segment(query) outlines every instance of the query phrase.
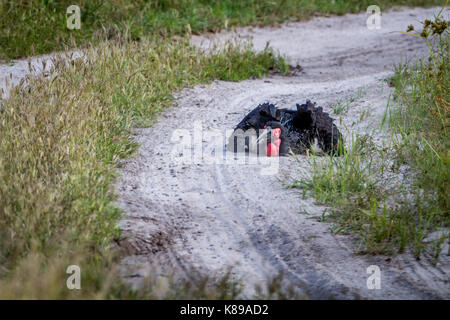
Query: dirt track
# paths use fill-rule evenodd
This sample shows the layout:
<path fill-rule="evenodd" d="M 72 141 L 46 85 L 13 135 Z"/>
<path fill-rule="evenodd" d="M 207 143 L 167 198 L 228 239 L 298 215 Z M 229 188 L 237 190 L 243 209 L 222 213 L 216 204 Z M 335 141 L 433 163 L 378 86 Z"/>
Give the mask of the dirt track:
<path fill-rule="evenodd" d="M 390 258 L 382 256 L 371 257 L 353 255 L 357 245 L 350 237 L 331 234 L 328 224 L 319 222 L 313 217 L 322 215 L 324 208 L 316 205 L 312 199 L 302 199 L 299 190 L 286 189 L 283 184 L 290 176 L 309 170 L 305 157 L 300 157 L 298 164 L 293 158 L 281 158 L 277 175 L 262 175 L 260 170 L 270 164 L 246 165 L 232 161 L 226 164 L 207 164 L 202 161 L 178 164 L 171 156 L 176 143 L 169 141 L 176 129 L 186 129 L 193 133 L 195 119 L 200 121 L 204 130 L 216 129 L 223 132 L 234 127 L 254 106 L 266 101 L 293 108 L 308 98 L 316 102 L 332 115 L 331 108 L 336 102 L 364 92 L 336 124 L 347 138 L 353 132 L 371 132 L 381 142 L 380 120 L 385 110 L 390 90 L 383 80 L 389 76 L 394 63 L 426 55 L 424 43 L 420 39 L 390 32 L 404 29 L 411 23 L 418 27 L 418 21 L 433 15 L 438 9 L 413 9 L 383 13 L 382 30 L 367 30 L 365 14 L 326 18 L 316 18 L 306 23 L 289 23 L 281 28 L 241 29 L 235 34 L 223 33 L 213 37 L 220 41 L 238 36 L 252 41 L 257 49 L 263 49 L 267 42 L 286 56 L 292 65 L 299 65 L 304 69 L 291 77 L 273 76 L 259 80 L 249 80 L 238 83 L 216 82 L 208 86 L 198 86 L 177 93 L 176 105 L 164 113 L 153 127 L 136 130 L 135 139 L 140 145 L 138 154 L 126 163 L 117 184 L 120 206 L 127 212 L 121 225 L 129 239 L 122 244 L 129 249 L 130 256 L 123 260 L 125 279 L 137 283 L 152 270 L 150 266 L 160 265 L 162 273 L 173 269 L 187 277 L 192 267 L 204 274 L 223 274 L 227 267 L 233 266 L 233 276 L 246 282 L 245 296 L 250 298 L 255 284 L 263 285 L 266 280 L 282 271 L 288 283 L 312 298 L 382 298 L 387 299 L 450 298 L 450 258 L 444 255 L 437 267 L 432 267 L 428 260 L 416 261 L 408 253 Z M 381 270 L 381 290 L 369 290 L 366 285 L 368 265 L 378 265 Z M 195 37 L 192 42 L 207 49 L 210 45 L 209 38 Z M 205 148 L 211 144 L 204 136 L 202 140 Z"/>

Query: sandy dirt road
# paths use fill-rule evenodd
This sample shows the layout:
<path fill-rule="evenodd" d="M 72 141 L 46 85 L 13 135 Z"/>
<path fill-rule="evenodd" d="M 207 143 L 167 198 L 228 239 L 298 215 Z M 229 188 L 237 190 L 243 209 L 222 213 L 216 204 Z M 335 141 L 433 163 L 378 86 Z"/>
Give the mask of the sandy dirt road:
<path fill-rule="evenodd" d="M 53 66 L 53 62 L 54 58 L 73 59 L 79 58 L 83 55 L 81 51 L 70 51 L 66 52 L 54 53 L 31 57 L 26 59 L 13 60 L 8 63 L 0 64 L 0 98 L 5 99 L 8 97 L 10 89 L 14 86 L 18 86 L 22 81 L 26 81 L 26 77 L 30 74 L 37 75 L 43 74 L 46 78 L 49 76 Z"/>
<path fill-rule="evenodd" d="M 424 43 L 420 39 L 390 32 L 404 29 L 411 23 L 419 28 L 419 21 L 438 12 L 438 8 L 426 9 L 410 9 L 383 13 L 380 30 L 368 30 L 366 25 L 367 15 L 363 14 L 314 19 L 303 23 L 290 23 L 278 28 L 245 28 L 208 37 L 194 37 L 191 42 L 208 50 L 214 42 L 237 38 L 252 41 L 256 49 L 262 50 L 267 42 L 287 58 L 291 66 L 301 65 L 302 71 L 291 77 L 273 76 L 259 80 L 250 80 L 237 83 L 219 82 L 183 90 L 177 94 L 176 105 L 163 114 L 152 128 L 136 129 L 135 138 L 140 145 L 138 155 L 125 165 L 117 185 L 121 206 L 126 213 L 121 225 L 129 239 L 124 242 L 131 255 L 123 260 L 125 278 L 136 285 L 158 265 L 162 273 L 173 269 L 187 277 L 192 268 L 203 274 L 223 274 L 228 266 L 233 266 L 233 276 L 245 282 L 244 297 L 251 297 L 255 285 L 264 285 L 266 280 L 282 271 L 286 282 L 300 293 L 315 299 L 337 298 L 341 299 L 364 298 L 387 299 L 450 298 L 450 259 L 445 255 L 436 268 L 425 258 L 418 262 L 407 253 L 393 257 L 379 256 L 358 256 L 354 254 L 357 244 L 351 237 L 332 234 L 329 224 L 318 222 L 315 216 L 320 216 L 325 208 L 315 205 L 313 199 L 302 199 L 299 191 L 286 188 L 284 184 L 290 177 L 309 171 L 304 155 L 297 162 L 292 158 L 279 158 L 279 171 L 274 175 L 263 175 L 261 169 L 269 167 L 268 163 L 256 165 L 236 163 L 208 164 L 200 160 L 179 164 L 172 156 L 181 134 L 177 129 L 188 130 L 194 140 L 194 127 L 200 125 L 204 131 L 232 129 L 250 110 L 260 103 L 270 101 L 284 107 L 294 108 L 296 103 L 311 99 L 332 114 L 331 107 L 338 101 L 357 96 L 357 100 L 337 124 L 348 138 L 352 132 L 371 133 L 382 143 L 383 135 L 380 124 L 391 90 L 384 81 L 390 74 L 394 63 L 416 59 L 426 54 Z M 375 264 L 381 269 L 381 290 L 370 290 L 367 286 L 367 268 Z M 204 153 L 213 142 L 204 135 L 202 140 Z"/>
<path fill-rule="evenodd" d="M 329 224 L 318 222 L 317 218 L 326 208 L 315 205 L 313 199 L 303 199 L 299 190 L 285 188 L 285 181 L 308 172 L 308 161 L 303 155 L 297 160 L 285 157 L 260 164 L 243 164 L 227 155 L 228 163 L 208 164 L 202 159 L 193 159 L 190 163 L 177 161 L 176 139 L 184 129 L 193 135 L 195 125 L 201 125 L 205 132 L 223 132 L 232 128 L 259 103 L 269 101 L 283 107 L 295 108 L 295 104 L 310 99 L 319 103 L 330 115 L 335 102 L 357 97 L 348 110 L 336 124 L 347 138 L 354 132 L 372 134 L 380 144 L 385 134 L 379 127 L 391 90 L 384 81 L 390 74 L 394 63 L 416 59 L 426 54 L 424 43 L 419 39 L 389 32 L 396 30 L 405 30 L 408 24 L 419 26 L 419 21 L 438 12 L 439 8 L 425 9 L 407 9 L 383 13 L 380 30 L 368 30 L 366 26 L 367 14 L 313 19 L 307 22 L 286 24 L 279 28 L 242 28 L 233 33 L 225 32 L 209 37 L 192 37 L 192 43 L 208 50 L 212 42 L 238 39 L 251 41 L 259 51 L 268 43 L 287 58 L 292 66 L 300 65 L 301 69 L 292 77 L 271 76 L 264 79 L 243 81 L 239 83 L 215 82 L 207 86 L 198 86 L 178 92 L 176 102 L 152 128 L 136 129 L 134 138 L 140 145 L 139 152 L 125 163 L 116 185 L 119 195 L 118 204 L 126 213 L 120 224 L 127 238 L 122 244 L 129 254 L 123 261 L 123 276 L 128 281 L 138 285 L 146 275 L 156 272 L 166 275 L 173 270 L 178 276 L 189 278 L 193 269 L 202 274 L 221 276 L 231 265 L 234 278 L 243 280 L 246 286 L 243 297 L 252 297 L 255 284 L 264 287 L 267 280 L 282 272 L 286 282 L 300 293 L 315 299 L 337 298 L 414 299 L 450 298 L 450 258 L 443 255 L 437 267 L 433 267 L 427 257 L 418 262 L 409 254 L 370 257 L 354 255 L 357 244 L 352 237 L 332 234 Z M 7 96 L 8 83 L 17 84 L 29 74 L 28 60 L 37 73 L 49 71 L 52 55 L 45 55 L 0 65 L 0 86 L 3 98 Z M 375 264 L 381 269 L 381 290 L 367 289 L 367 268 Z M 207 136 L 201 138 L 204 154 L 213 143 Z M 262 175 L 269 168 L 280 168 L 273 175 Z"/>
<path fill-rule="evenodd" d="M 251 41 L 259 51 L 268 43 L 287 58 L 292 66 L 302 66 L 294 76 L 286 77 L 275 75 L 259 80 L 249 80 L 238 83 L 216 82 L 206 86 L 197 86 L 177 93 L 176 102 L 152 128 L 136 129 L 134 138 L 140 145 L 139 152 L 125 163 L 116 185 L 119 195 L 118 205 L 126 211 L 121 226 L 127 239 L 122 245 L 130 255 L 123 260 L 123 277 L 136 285 L 150 273 L 158 272 L 165 275 L 173 271 L 178 276 L 189 278 L 193 269 L 200 274 L 221 276 L 231 265 L 234 278 L 243 280 L 246 286 L 243 297 L 252 297 L 255 284 L 264 287 L 267 280 L 282 272 L 286 283 L 295 288 L 298 293 L 316 299 L 338 298 L 411 299 L 450 298 L 450 258 L 444 254 L 435 268 L 426 257 L 418 262 L 409 254 L 370 257 L 354 255 L 357 244 L 352 237 L 332 234 L 329 224 L 318 222 L 317 218 L 326 208 L 315 205 L 313 199 L 303 199 L 299 190 L 285 188 L 285 183 L 293 177 L 308 173 L 307 157 L 270 159 L 260 164 L 244 164 L 225 154 L 228 163 L 206 164 L 205 153 L 218 143 L 206 136 L 200 137 L 204 157 L 197 159 L 198 149 L 192 150 L 192 161 L 179 162 L 178 137 L 187 132 L 194 138 L 194 126 L 201 126 L 205 133 L 222 133 L 232 128 L 259 103 L 269 101 L 283 107 L 295 108 L 295 104 L 311 98 L 331 114 L 334 103 L 357 96 L 349 111 L 335 122 L 348 139 L 352 132 L 371 133 L 381 144 L 385 134 L 379 127 L 391 90 L 384 81 L 390 74 L 394 63 L 416 59 L 426 54 L 424 43 L 419 39 L 389 32 L 404 29 L 410 24 L 419 25 L 419 21 L 438 12 L 439 8 L 409 9 L 383 13 L 380 30 L 368 30 L 366 26 L 367 14 L 349 15 L 341 17 L 315 18 L 308 22 L 286 24 L 279 28 L 242 28 L 233 33 L 224 32 L 210 37 L 193 37 L 192 43 L 208 50 L 212 42 L 238 38 Z M 7 95 L 6 82 L 17 84 L 29 73 L 27 59 L 0 66 L 0 87 L 4 89 L 3 98 Z M 381 269 L 381 290 L 367 289 L 367 268 L 375 264 Z M 29 59 L 37 72 L 49 70 L 51 55 Z M 264 175 L 268 168 L 279 168 L 275 174 Z"/>
<path fill-rule="evenodd" d="M 336 123 L 348 139 L 352 132 L 371 133 L 381 144 L 384 133 L 379 127 L 391 90 L 384 81 L 390 74 L 394 63 L 416 59 L 427 54 L 422 39 L 389 32 L 404 29 L 411 23 L 419 28 L 419 21 L 438 12 L 438 8 L 426 9 L 410 9 L 383 13 L 380 30 L 367 30 L 366 14 L 314 19 L 308 22 L 287 24 L 279 28 L 242 28 L 233 33 L 223 33 L 209 37 L 194 37 L 191 42 L 208 50 L 212 41 L 222 41 L 236 37 L 252 41 L 256 49 L 262 50 L 267 42 L 287 58 L 292 66 L 300 65 L 303 70 L 290 77 L 273 76 L 258 80 L 249 80 L 237 83 L 219 82 L 187 89 L 177 93 L 176 104 L 163 114 L 153 127 L 136 130 L 134 138 L 140 145 L 138 154 L 126 163 L 117 184 L 120 206 L 127 212 L 120 226 L 129 238 L 123 243 L 130 254 L 123 262 L 125 279 L 137 285 L 157 265 L 161 274 L 173 269 L 187 277 L 192 268 L 205 275 L 223 274 L 228 266 L 233 266 L 233 276 L 244 281 L 246 287 L 243 297 L 251 297 L 255 285 L 264 285 L 266 280 L 282 271 L 286 282 L 300 293 L 315 299 L 337 298 L 412 299 L 450 298 L 450 259 L 445 255 L 437 267 L 433 267 L 427 257 L 417 262 L 409 253 L 395 256 L 359 256 L 354 254 L 357 244 L 352 237 L 332 234 L 329 224 L 316 221 L 325 208 L 315 205 L 313 199 L 302 199 L 300 191 L 286 188 L 284 184 L 291 177 L 309 171 L 305 156 L 300 156 L 298 162 L 288 157 L 272 160 L 280 163 L 244 164 L 231 161 L 224 164 L 208 164 L 201 160 L 182 163 L 176 162 L 179 129 L 187 130 L 195 140 L 193 127 L 201 125 L 204 132 L 231 130 L 251 110 L 260 103 L 269 101 L 280 106 L 294 108 L 296 103 L 312 99 L 332 115 L 332 106 L 338 101 L 358 96 L 347 113 Z M 367 268 L 375 264 L 381 269 L 381 290 L 370 290 L 367 286 Z M 205 154 L 213 142 L 206 135 L 200 138 Z M 262 169 L 280 165 L 276 175 L 262 175 Z"/>

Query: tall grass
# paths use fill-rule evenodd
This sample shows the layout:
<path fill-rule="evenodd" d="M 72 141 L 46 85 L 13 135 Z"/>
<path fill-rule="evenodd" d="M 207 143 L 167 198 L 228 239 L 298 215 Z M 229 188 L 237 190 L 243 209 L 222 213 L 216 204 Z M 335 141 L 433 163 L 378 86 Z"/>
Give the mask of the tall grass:
<path fill-rule="evenodd" d="M 450 212 L 448 199 L 450 174 L 449 147 L 450 137 L 448 133 L 450 114 L 449 33 L 448 22 L 437 16 L 434 21 L 426 20 L 422 32 L 411 34 L 424 38 L 424 44 L 429 46 L 430 56 L 412 66 L 405 65 L 397 66 L 391 83 L 395 86 L 394 98 L 398 107 L 388 107 L 386 111 L 391 137 L 391 141 L 385 141 L 383 146 L 377 146 L 369 136 L 354 136 L 347 149 L 341 157 L 330 156 L 323 159 L 312 156 L 312 175 L 295 183 L 293 187 L 302 187 L 305 195 L 308 191 L 322 204 L 330 205 L 328 218 L 334 222 L 333 230 L 337 232 L 358 233 L 360 240 L 359 252 L 376 254 L 401 252 L 410 248 L 418 259 L 425 251 L 437 261 L 444 241 L 449 241 Z M 440 230 L 437 236 L 428 238 L 429 233 Z"/>
<path fill-rule="evenodd" d="M 139 0 L 135 1 L 115 0 L 111 1 L 93 0 L 21 0 L 17 1 L 0 0 L 0 58 L 12 58 L 40 54 L 75 46 L 82 46 L 105 35 L 109 38 L 125 37 L 137 41 L 148 35 L 166 37 L 176 34 L 198 33 L 225 29 L 245 25 L 263 25 L 280 23 L 289 19 L 307 19 L 316 14 L 340 14 L 364 11 L 372 2 L 368 0 L 359 1 L 347 0 L 326 1 L 322 0 L 226 0 Z M 439 0 L 380 0 L 376 3 L 384 10 L 396 5 L 438 5 L 443 3 Z M 79 5 L 81 10 L 81 30 L 66 29 L 66 8 L 71 5 Z"/>
<path fill-rule="evenodd" d="M 171 104 L 173 91 L 197 83 L 202 83 L 215 79 L 235 81 L 250 77 L 259 77 L 273 69 L 286 70 L 286 63 L 268 48 L 262 52 L 256 53 L 247 45 L 240 46 L 230 45 L 221 51 L 203 53 L 189 45 L 186 39 L 166 41 L 148 38 L 139 42 L 107 42 L 86 50 L 83 59 L 55 58 L 53 70 L 48 78 L 28 76 L 26 84 L 13 88 L 0 113 L 0 297 L 26 298 L 105 297 L 121 295 L 122 288 L 108 270 L 114 269 L 115 261 L 111 250 L 120 235 L 118 224 L 120 212 L 111 202 L 116 198 L 111 188 L 119 160 L 133 152 L 135 146 L 129 137 L 132 126 L 151 124 L 157 114 Z M 80 264 L 84 278 L 81 292 L 68 291 L 65 285 L 65 268 L 72 264 Z"/>
<path fill-rule="evenodd" d="M 329 205 L 328 214 L 323 214 L 322 221 L 330 220 L 334 222 L 333 232 L 359 235 L 361 242 L 358 248 L 359 253 L 392 253 L 393 238 L 399 234 L 399 219 L 386 215 L 392 213 L 384 204 L 389 197 L 389 181 L 382 181 L 386 170 L 384 160 L 378 156 L 387 151 L 375 145 L 373 139 L 368 135 L 353 134 L 352 141 L 347 142 L 348 146 L 343 152 L 341 156 L 334 156 L 318 157 L 312 153 L 311 160 L 312 169 L 310 176 L 296 182 L 293 186 L 302 188 L 304 196 L 310 194 L 314 196 L 319 204 Z"/>
<path fill-rule="evenodd" d="M 425 20 L 423 30 L 419 33 L 410 33 L 411 35 L 420 36 L 426 41 L 430 54 L 427 60 L 422 60 L 412 67 L 398 66 L 392 81 L 395 87 L 395 98 L 403 107 L 391 111 L 390 118 L 390 123 L 393 134 L 397 137 L 393 144 L 396 151 L 395 161 L 398 165 L 407 164 L 417 172 L 412 186 L 415 196 L 416 208 L 411 209 L 424 221 L 424 229 L 428 231 L 441 227 L 448 227 L 450 220 L 450 203 L 448 199 L 450 178 L 450 137 L 449 133 L 450 117 L 450 58 L 448 21 L 438 16 L 433 21 Z M 445 234 L 438 239 L 442 242 L 445 238 Z M 420 246 L 416 251 L 420 253 Z M 421 236 L 418 241 L 423 240 Z"/>

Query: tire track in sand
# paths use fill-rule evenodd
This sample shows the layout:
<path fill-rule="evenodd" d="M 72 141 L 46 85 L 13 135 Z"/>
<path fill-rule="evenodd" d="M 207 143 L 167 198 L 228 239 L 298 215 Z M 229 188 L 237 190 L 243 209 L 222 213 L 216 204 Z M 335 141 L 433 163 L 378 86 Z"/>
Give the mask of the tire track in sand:
<path fill-rule="evenodd" d="M 215 165 L 196 163 L 178 165 L 169 158 L 175 144 L 169 141 L 176 129 L 192 130 L 194 121 L 200 120 L 204 129 L 230 130 L 257 104 L 268 101 L 290 108 L 307 99 L 315 101 L 331 114 L 333 104 L 356 94 L 364 86 L 365 95 L 352 104 L 350 111 L 337 124 L 347 138 L 352 132 L 371 133 L 381 142 L 385 133 L 379 129 L 390 90 L 382 80 L 391 74 L 392 64 L 426 55 L 425 45 L 419 39 L 389 32 L 405 29 L 407 25 L 433 15 L 439 8 L 401 10 L 382 13 L 382 30 L 371 32 L 365 26 L 366 14 L 348 15 L 342 17 L 318 18 L 302 23 L 290 23 L 279 28 L 239 29 L 236 34 L 222 33 L 213 37 L 219 41 L 235 37 L 252 40 L 256 49 L 263 49 L 267 41 L 294 65 L 301 64 L 303 71 L 292 77 L 273 76 L 258 80 L 249 80 L 238 83 L 215 82 L 208 86 L 197 86 L 177 93 L 176 105 L 163 114 L 153 127 L 136 130 L 135 139 L 140 144 L 139 153 L 125 164 L 117 183 L 120 206 L 127 212 L 121 224 L 129 242 L 147 249 L 136 252 L 132 249 L 123 261 L 124 277 L 138 285 L 143 275 L 153 272 L 166 273 L 172 270 L 179 271 L 178 277 L 188 277 L 192 269 L 204 275 L 223 274 L 227 267 L 233 266 L 233 276 L 244 281 L 246 285 L 244 296 L 251 297 L 257 284 L 264 286 L 268 278 L 283 272 L 285 283 L 311 298 L 330 298 L 421 299 L 450 298 L 449 281 L 450 260 L 444 255 L 436 268 L 425 259 L 418 262 L 409 254 L 386 257 L 357 256 L 353 253 L 357 245 L 352 237 L 332 234 L 327 223 L 320 223 L 313 217 L 320 216 L 325 208 L 315 205 L 313 199 L 302 199 L 299 191 L 286 189 L 283 185 L 284 173 L 291 175 L 307 173 L 308 167 L 305 157 L 300 156 L 298 162 L 291 158 L 280 158 L 280 174 L 273 176 L 261 176 L 262 165 L 245 165 L 234 163 Z M 368 290 L 366 268 L 370 265 L 378 265 L 382 273 L 382 290 Z M 193 37 L 193 44 L 209 48 L 210 39 Z M 154 252 L 149 250 L 159 237 L 168 240 Z M 369 112 L 369 117 L 361 118 L 363 112 Z"/>

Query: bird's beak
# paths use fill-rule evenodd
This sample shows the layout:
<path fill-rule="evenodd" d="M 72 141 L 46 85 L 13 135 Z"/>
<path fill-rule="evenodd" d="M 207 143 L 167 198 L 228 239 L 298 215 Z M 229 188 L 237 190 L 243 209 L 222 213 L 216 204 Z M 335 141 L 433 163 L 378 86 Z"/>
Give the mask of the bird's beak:
<path fill-rule="evenodd" d="M 272 129 L 269 127 L 270 128 L 266 128 L 260 135 L 256 141 L 256 145 L 257 144 L 259 143 L 261 139 L 265 138 L 269 132 L 271 132 Z"/>

